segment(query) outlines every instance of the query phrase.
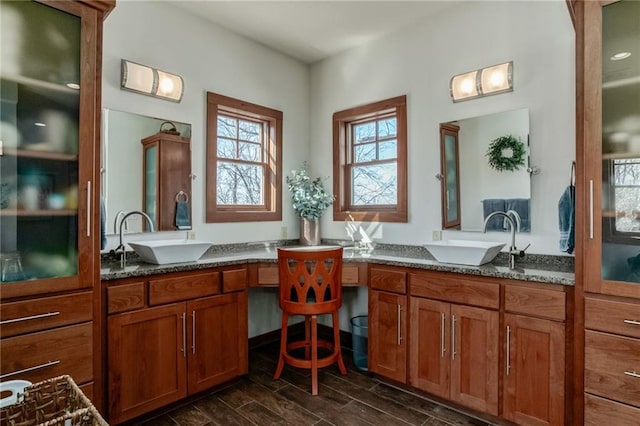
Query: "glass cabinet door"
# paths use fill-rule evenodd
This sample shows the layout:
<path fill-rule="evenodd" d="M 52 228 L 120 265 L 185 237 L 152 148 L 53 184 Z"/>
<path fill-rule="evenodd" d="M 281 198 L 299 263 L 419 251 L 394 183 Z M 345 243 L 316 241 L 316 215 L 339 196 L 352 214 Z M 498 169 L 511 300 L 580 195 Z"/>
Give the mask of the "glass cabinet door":
<path fill-rule="evenodd" d="M 157 213 L 158 197 L 158 152 L 159 148 L 157 143 L 155 144 L 151 144 L 144 147 L 144 162 L 143 166 L 144 176 L 144 184 L 143 211 L 150 217 L 154 227 L 154 229 L 158 229 L 158 217 Z M 146 222 L 142 221 L 146 230 L 147 225 Z"/>
<path fill-rule="evenodd" d="M 84 179 L 92 170 L 92 154 L 82 161 L 84 149 L 80 141 L 81 129 L 80 123 L 82 98 L 81 89 L 81 59 L 83 55 L 81 43 L 82 21 L 78 7 L 72 3 L 53 7 L 30 1 L 1 1 L 0 6 L 1 33 L 0 60 L 0 278 L 2 284 L 57 278 L 59 288 L 90 286 L 92 281 L 83 275 L 79 252 L 91 247 L 89 227 L 91 220 L 87 199 L 91 183 Z M 79 231 L 81 224 L 85 229 L 83 233 Z"/>
<path fill-rule="evenodd" d="M 442 124 L 440 127 L 441 149 L 441 168 L 442 190 L 442 223 L 443 229 L 460 229 L 460 198 L 458 137 L 459 127 L 452 124 Z"/>

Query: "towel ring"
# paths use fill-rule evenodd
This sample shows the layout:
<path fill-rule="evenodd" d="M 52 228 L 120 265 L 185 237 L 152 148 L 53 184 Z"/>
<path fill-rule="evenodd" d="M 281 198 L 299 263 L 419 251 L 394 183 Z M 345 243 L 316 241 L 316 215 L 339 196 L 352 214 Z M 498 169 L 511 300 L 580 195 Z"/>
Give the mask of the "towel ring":
<path fill-rule="evenodd" d="M 187 203 L 189 201 L 189 197 L 188 194 L 181 190 L 181 191 L 178 192 L 175 198 L 176 200 L 176 202 L 183 202 Z"/>

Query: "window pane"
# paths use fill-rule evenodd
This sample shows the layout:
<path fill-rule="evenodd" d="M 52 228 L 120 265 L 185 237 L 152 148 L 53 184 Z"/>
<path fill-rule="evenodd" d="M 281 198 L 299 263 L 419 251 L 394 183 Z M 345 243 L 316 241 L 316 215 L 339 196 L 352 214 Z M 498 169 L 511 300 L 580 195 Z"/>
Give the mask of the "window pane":
<path fill-rule="evenodd" d="M 376 160 L 376 143 L 368 143 L 366 144 L 358 145 L 354 146 L 354 163 L 368 162 L 371 161 Z"/>
<path fill-rule="evenodd" d="M 616 159 L 614 163 L 615 206 L 615 226 L 617 231 L 626 232 L 640 232 L 640 159 Z"/>
<path fill-rule="evenodd" d="M 239 139 L 246 141 L 256 142 L 260 142 L 261 126 L 260 124 L 253 122 L 244 121 L 240 121 L 239 126 Z"/>
<path fill-rule="evenodd" d="M 383 138 L 396 136 L 397 132 L 396 119 L 397 118 L 393 117 L 378 121 L 378 138 Z"/>
<path fill-rule="evenodd" d="M 379 143 L 379 154 L 378 158 L 381 160 L 392 159 L 397 158 L 397 140 L 392 140 Z"/>
<path fill-rule="evenodd" d="M 355 167 L 353 168 L 352 185 L 353 189 L 352 194 L 352 204 L 364 206 L 373 205 L 385 205 L 397 203 L 397 163 L 387 163 L 378 165 Z"/>
<path fill-rule="evenodd" d="M 235 141 L 227 139 L 222 138 L 218 138 L 217 143 L 217 156 L 220 158 L 227 158 L 236 159 L 236 145 Z"/>
<path fill-rule="evenodd" d="M 233 118 L 219 115 L 217 125 L 217 130 L 218 136 L 222 136 L 230 138 L 237 138 L 236 128 L 237 124 L 237 120 Z"/>
<path fill-rule="evenodd" d="M 263 205 L 263 181 L 264 171 L 262 166 L 258 165 L 245 165 L 219 161 L 217 169 L 217 205 Z"/>
<path fill-rule="evenodd" d="M 354 144 L 357 144 L 365 142 L 373 141 L 376 139 L 375 132 L 375 122 L 368 122 L 370 123 L 358 124 L 353 126 L 354 138 Z"/>
<path fill-rule="evenodd" d="M 239 159 L 247 161 L 252 161 L 257 162 L 261 161 L 260 155 L 260 151 L 261 145 L 253 143 L 239 142 Z"/>

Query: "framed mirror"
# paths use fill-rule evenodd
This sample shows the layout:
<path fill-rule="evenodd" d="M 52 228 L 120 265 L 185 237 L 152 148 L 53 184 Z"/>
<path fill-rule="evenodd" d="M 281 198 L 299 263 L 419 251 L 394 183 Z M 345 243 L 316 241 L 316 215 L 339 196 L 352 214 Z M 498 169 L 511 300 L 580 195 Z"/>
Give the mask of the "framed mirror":
<path fill-rule="evenodd" d="M 117 110 L 103 109 L 103 121 L 102 168 L 101 193 L 105 207 L 105 226 L 106 234 L 117 234 L 118 230 L 115 222 L 119 212 L 144 211 L 150 215 L 157 231 L 178 230 L 175 217 L 179 202 L 186 202 L 178 210 L 190 212 L 191 191 L 190 186 L 191 161 L 190 150 L 191 124 L 147 116 Z M 142 232 L 144 224 L 140 216 L 135 215 L 127 218 L 126 233 Z M 159 157 L 167 151 L 172 151 L 167 155 L 177 162 L 170 167 L 163 166 L 166 162 Z M 166 193 L 163 197 L 158 193 L 154 197 L 150 191 L 159 191 L 164 188 Z M 182 217 L 178 217 L 177 224 L 188 225 Z M 159 216 L 159 212 L 169 212 L 166 219 Z M 171 175 L 178 170 L 179 177 Z M 176 183 L 179 187 L 169 186 Z"/>
<path fill-rule="evenodd" d="M 441 146 L 441 172 L 443 229 L 452 229 L 466 231 L 483 231 L 485 218 L 494 211 L 516 212 L 511 214 L 520 222 L 520 232 L 531 232 L 531 178 L 528 170 L 530 146 L 529 133 L 529 112 L 526 108 L 452 121 L 440 124 Z M 502 217 L 493 217 L 487 225 L 487 232 L 509 232 L 509 228 Z"/>

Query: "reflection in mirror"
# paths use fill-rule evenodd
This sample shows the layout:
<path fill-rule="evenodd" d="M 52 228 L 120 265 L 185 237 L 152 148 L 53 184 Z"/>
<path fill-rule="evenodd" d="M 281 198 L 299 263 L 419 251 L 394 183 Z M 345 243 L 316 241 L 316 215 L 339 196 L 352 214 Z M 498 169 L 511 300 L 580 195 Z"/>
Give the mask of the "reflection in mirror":
<path fill-rule="evenodd" d="M 107 235 L 116 233 L 115 224 L 118 212 L 129 212 L 135 210 L 151 211 L 143 202 L 143 185 L 152 183 L 148 180 L 145 182 L 143 170 L 143 140 L 158 134 L 162 125 L 162 130 L 170 130 L 172 126 L 164 123 L 170 121 L 180 134 L 162 133 L 158 135 L 180 142 L 176 145 L 188 145 L 191 137 L 191 124 L 151 117 L 115 110 L 105 109 L 103 113 L 102 178 L 102 194 L 106 213 L 105 222 Z M 142 232 L 144 225 L 139 215 L 129 216 L 124 228 L 128 233 Z M 180 156 L 182 174 L 188 178 L 191 169 L 189 149 L 186 154 Z M 154 226 L 160 230 L 175 230 L 175 217 L 171 218 L 172 226 L 164 226 L 154 217 Z M 167 180 L 166 171 L 159 169 L 155 181 L 161 183 L 163 179 Z M 188 200 L 189 211 L 191 194 L 190 188 L 184 191 L 189 197 L 180 196 L 179 201 Z M 171 204 L 177 206 L 176 191 L 172 187 Z M 170 178 L 171 182 L 178 179 Z M 157 200 L 156 205 L 161 201 Z"/>
<path fill-rule="evenodd" d="M 520 221 L 520 232 L 531 232 L 531 219 L 530 206 L 531 190 L 530 173 L 526 170 L 529 166 L 529 113 L 527 108 L 459 120 L 441 124 L 441 129 L 445 127 L 452 128 L 458 127 L 457 133 L 458 149 L 452 151 L 458 155 L 458 173 L 452 188 L 452 179 L 442 179 L 442 202 L 453 199 L 452 195 L 459 191 L 459 224 L 448 228 L 466 231 L 482 231 L 485 217 L 494 211 L 515 211 Z M 492 141 L 510 135 L 522 142 L 524 149 L 524 164 L 513 169 L 499 171 L 491 167 L 487 153 Z M 508 225 L 503 218 L 495 217 L 488 223 L 487 232 L 509 232 Z M 444 167 L 456 161 L 446 157 L 447 152 L 441 150 L 441 162 L 443 169 L 441 173 L 444 177 L 454 175 Z M 501 155 L 508 160 L 512 154 L 511 149 L 504 149 Z M 451 223 L 451 217 L 447 217 L 442 219 L 446 229 L 446 223 Z M 452 150 L 448 150 L 450 158 Z"/>

